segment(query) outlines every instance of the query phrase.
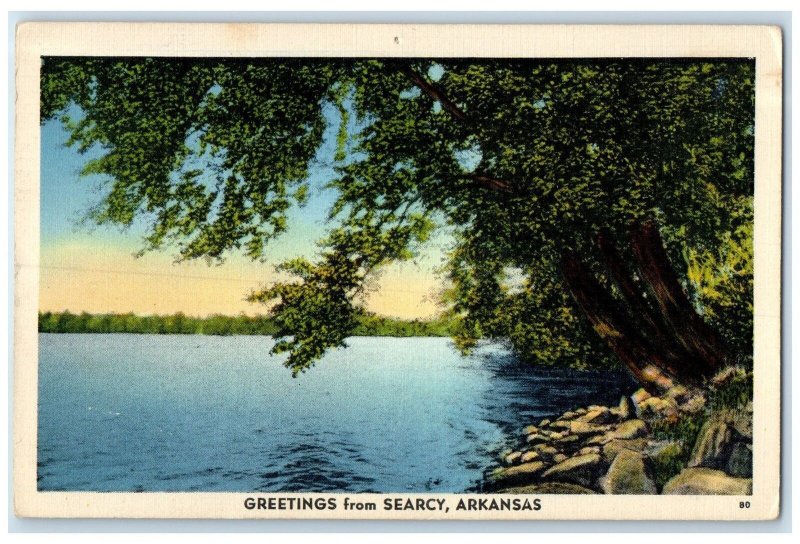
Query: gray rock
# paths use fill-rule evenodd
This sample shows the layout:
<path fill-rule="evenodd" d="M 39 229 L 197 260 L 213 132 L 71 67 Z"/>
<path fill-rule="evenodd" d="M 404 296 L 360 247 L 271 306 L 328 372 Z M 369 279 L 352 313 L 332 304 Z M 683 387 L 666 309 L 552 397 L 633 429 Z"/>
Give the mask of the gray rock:
<path fill-rule="evenodd" d="M 546 464 L 540 461 L 535 461 L 526 463 L 503 469 L 498 469 L 492 472 L 488 479 L 490 483 L 495 487 L 500 487 L 519 484 L 529 483 L 536 480 L 539 475 L 547 468 Z"/>
<path fill-rule="evenodd" d="M 567 420 L 562 420 L 560 419 L 550 424 L 549 427 L 553 429 L 569 429 L 570 425 L 571 425 L 571 421 Z"/>
<path fill-rule="evenodd" d="M 648 428 L 646 423 L 639 419 L 630 419 L 620 424 L 606 436 L 612 439 L 632 439 L 645 436 L 648 432 Z"/>
<path fill-rule="evenodd" d="M 706 399 L 704 395 L 700 394 L 696 394 L 688 399 L 684 403 L 679 406 L 679 410 L 684 413 L 689 414 L 696 414 L 702 411 L 705 407 L 706 403 Z"/>
<path fill-rule="evenodd" d="M 684 451 L 682 443 L 678 441 L 659 441 L 659 442 L 650 442 L 645 449 L 644 452 L 655 464 L 663 466 L 680 457 Z"/>
<path fill-rule="evenodd" d="M 641 402 L 636 405 L 636 411 L 638 416 L 643 419 L 663 419 L 676 418 L 678 414 L 678 403 L 672 398 L 650 397 Z"/>
<path fill-rule="evenodd" d="M 620 401 L 617 410 L 618 417 L 622 420 L 626 420 L 632 418 L 634 413 L 634 409 L 631 402 L 629 398 L 625 396 L 623 396 Z"/>
<path fill-rule="evenodd" d="M 685 402 L 690 398 L 691 398 L 692 394 L 685 386 L 681 385 L 675 385 L 665 392 L 662 397 L 666 399 L 670 399 L 674 400 L 677 404 L 681 404 Z"/>
<path fill-rule="evenodd" d="M 615 419 L 614 416 L 608 408 L 604 407 L 599 407 L 601 408 L 591 410 L 582 415 L 575 420 L 574 423 L 581 422 L 596 424 L 603 424 L 608 423 Z"/>
<path fill-rule="evenodd" d="M 752 477 L 752 466 L 753 462 L 752 445 L 741 442 L 736 442 L 733 447 L 728 460 L 726 472 L 732 476 L 749 478 Z"/>
<path fill-rule="evenodd" d="M 554 456 L 560 453 L 557 449 L 552 446 L 548 444 L 540 444 L 533 447 L 532 451 L 536 453 L 539 460 L 547 462 L 553 462 Z"/>
<path fill-rule="evenodd" d="M 527 435 L 534 434 L 538 432 L 539 431 L 538 427 L 537 427 L 533 425 L 528 425 L 523 429 L 522 434 Z"/>
<path fill-rule="evenodd" d="M 750 495 L 752 491 L 752 479 L 740 478 L 729 476 L 722 471 L 701 467 L 685 469 L 666 483 L 661 494 L 674 495 Z"/>
<path fill-rule="evenodd" d="M 718 469 L 724 469 L 727 465 L 733 445 L 732 440 L 735 434 L 727 423 L 712 418 L 703 425 L 699 434 L 688 463 L 687 467 L 704 467 Z"/>
<path fill-rule="evenodd" d="M 578 451 L 578 455 L 582 455 L 594 453 L 598 453 L 598 455 L 601 451 L 601 448 L 598 446 L 587 446 L 582 448 Z"/>
<path fill-rule="evenodd" d="M 579 485 L 561 482 L 542 482 L 525 486 L 512 487 L 501 489 L 496 491 L 497 493 L 520 494 L 566 494 L 570 495 L 591 494 L 599 494 L 595 491 Z"/>
<path fill-rule="evenodd" d="M 749 412 L 746 407 L 741 409 L 732 409 L 724 412 L 725 421 L 740 435 L 745 438 L 752 439 L 752 406 Z"/>
<path fill-rule="evenodd" d="M 580 436 L 572 434 L 567 435 L 563 436 L 553 442 L 559 446 L 563 448 L 564 447 L 573 447 L 580 445 Z"/>
<path fill-rule="evenodd" d="M 746 372 L 742 367 L 731 366 L 725 368 L 712 377 L 710 381 L 713 386 L 718 388 L 730 383 L 736 379 L 740 379 L 746 376 Z"/>
<path fill-rule="evenodd" d="M 589 487 L 593 485 L 603 470 L 604 466 L 602 458 L 599 454 L 588 454 L 569 458 L 547 469 L 542 475 L 542 477 L 556 481 L 563 481 Z"/>
<path fill-rule="evenodd" d="M 603 456 L 607 462 L 612 462 L 621 451 L 626 450 L 637 452 L 642 452 L 646 447 L 648 443 L 646 439 L 642 438 L 638 438 L 634 439 L 615 439 L 610 441 L 603 445 L 602 450 Z"/>
<path fill-rule="evenodd" d="M 627 449 L 622 449 L 615 457 L 605 476 L 601 478 L 600 486 L 606 494 L 657 494 L 657 489 L 653 479 L 652 468 L 646 458 L 640 453 Z"/>
<path fill-rule="evenodd" d="M 570 425 L 569 430 L 571 434 L 578 435 L 591 435 L 604 434 L 609 428 L 604 426 L 582 421 L 573 421 Z"/>
<path fill-rule="evenodd" d="M 522 456 L 522 452 L 516 451 L 505 456 L 504 461 L 507 465 L 512 465 L 519 461 Z"/>
<path fill-rule="evenodd" d="M 631 395 L 631 399 L 634 405 L 636 405 L 640 403 L 646 399 L 651 397 L 652 395 L 642 388 L 641 388 L 635 392 Z"/>
<path fill-rule="evenodd" d="M 539 460 L 539 454 L 535 451 L 528 451 L 523 453 L 520 459 L 521 464 L 522 463 L 527 463 L 532 461 Z"/>
<path fill-rule="evenodd" d="M 536 434 L 531 434 L 526 437 L 526 442 L 529 444 L 534 444 L 545 443 L 549 441 L 549 438 L 544 435 L 540 433 L 534 433 Z"/>

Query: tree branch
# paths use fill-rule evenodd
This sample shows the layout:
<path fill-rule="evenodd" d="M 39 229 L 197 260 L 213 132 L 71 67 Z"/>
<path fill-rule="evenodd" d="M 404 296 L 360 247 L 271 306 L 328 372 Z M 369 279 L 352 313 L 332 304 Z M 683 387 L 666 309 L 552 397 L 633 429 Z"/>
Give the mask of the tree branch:
<path fill-rule="evenodd" d="M 465 122 L 468 120 L 465 112 L 449 99 L 443 91 L 433 84 L 425 80 L 426 79 L 413 70 L 410 66 L 401 64 L 396 64 L 399 70 L 415 85 L 433 99 L 441 104 L 443 108 L 460 121 Z"/>
<path fill-rule="evenodd" d="M 416 86 L 423 92 L 433 99 L 441 104 L 443 109 L 451 114 L 456 120 L 466 123 L 470 121 L 466 113 L 453 102 L 448 97 L 439 87 L 429 82 L 421 75 L 405 64 L 395 62 L 391 63 Z M 468 176 L 469 178 L 486 188 L 507 193 L 513 193 L 513 184 L 505 180 L 496 178 L 483 174 L 474 173 Z"/>
<path fill-rule="evenodd" d="M 508 193 L 513 193 L 513 186 L 507 181 L 503 180 L 480 174 L 471 174 L 469 177 L 483 186 L 491 189 Z"/>

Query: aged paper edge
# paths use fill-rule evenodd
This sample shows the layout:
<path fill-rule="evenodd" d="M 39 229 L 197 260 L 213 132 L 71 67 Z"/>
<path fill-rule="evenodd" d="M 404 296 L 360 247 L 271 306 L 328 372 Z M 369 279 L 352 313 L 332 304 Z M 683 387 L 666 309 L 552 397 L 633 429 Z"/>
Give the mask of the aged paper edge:
<path fill-rule="evenodd" d="M 25 23 L 17 26 L 16 55 L 15 212 L 15 305 L 13 439 L 14 502 L 16 515 L 26 517 L 76 517 L 290 519 L 604 520 L 761 520 L 777 518 L 779 510 L 780 462 L 781 156 L 782 35 L 779 27 L 726 25 L 373 25 L 122 23 Z M 754 483 L 752 496 L 586 496 L 540 495 L 542 509 L 530 512 L 479 512 L 454 510 L 459 498 L 496 498 L 500 495 L 450 494 L 130 493 L 39 492 L 36 488 L 39 244 L 39 68 L 42 55 L 281 57 L 298 56 L 337 57 L 540 57 L 563 58 L 619 57 L 744 57 L 756 59 L 754 349 Z M 243 500 L 248 497 L 292 497 L 332 498 L 376 502 L 376 511 L 314 510 L 246 510 Z M 382 510 L 384 498 L 445 498 L 449 513 Z M 748 510 L 739 507 L 746 499 L 751 505 Z"/>

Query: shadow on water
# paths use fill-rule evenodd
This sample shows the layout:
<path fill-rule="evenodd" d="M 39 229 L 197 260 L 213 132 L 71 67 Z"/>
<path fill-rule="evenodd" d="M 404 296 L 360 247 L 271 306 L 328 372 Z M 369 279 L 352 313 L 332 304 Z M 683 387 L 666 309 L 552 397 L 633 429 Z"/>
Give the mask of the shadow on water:
<path fill-rule="evenodd" d="M 489 463 L 482 466 L 484 475 L 494 467 L 502 451 L 507 448 L 520 445 L 522 428 L 528 425 L 536 425 L 543 419 L 550 419 L 570 410 L 594 404 L 603 405 L 616 405 L 623 395 L 628 395 L 638 387 L 628 373 L 620 370 L 578 370 L 566 368 L 539 367 L 524 363 L 506 349 L 496 346 L 485 346 L 473 356 L 490 376 L 491 388 L 486 390 L 482 398 L 476 400 L 481 413 L 480 417 L 501 430 L 502 439 L 486 446 L 482 452 Z M 482 481 L 478 480 L 466 491 L 480 491 Z M 465 439 L 470 441 L 472 433 L 465 432 Z"/>

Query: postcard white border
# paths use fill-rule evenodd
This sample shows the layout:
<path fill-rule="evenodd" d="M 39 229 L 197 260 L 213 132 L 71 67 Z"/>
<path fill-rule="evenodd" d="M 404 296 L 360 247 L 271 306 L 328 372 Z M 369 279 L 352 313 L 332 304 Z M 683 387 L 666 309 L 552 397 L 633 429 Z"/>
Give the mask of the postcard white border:
<path fill-rule="evenodd" d="M 14 509 L 18 516 L 59 517 L 344 519 L 595 520 L 613 519 L 650 520 L 721 520 L 774 519 L 779 513 L 780 457 L 781 144 L 782 39 L 779 27 L 735 25 L 507 25 L 357 24 L 89 23 L 36 23 L 21 23 L 17 29 L 15 172 L 15 226 L 14 453 Z M 39 57 L 46 55 L 277 57 L 302 56 L 335 57 L 541 57 L 564 58 L 619 57 L 749 57 L 756 59 L 754 358 L 754 483 L 752 496 L 583 496 L 541 495 L 542 510 L 527 512 L 483 512 L 455 511 L 458 498 L 499 497 L 495 495 L 455 494 L 375 494 L 115 493 L 41 492 L 36 489 L 37 389 L 37 330 L 39 263 Z M 379 508 L 373 512 L 248 510 L 243 506 L 245 497 L 275 497 L 300 495 L 377 502 Z M 384 498 L 445 498 L 451 511 L 444 515 L 421 512 L 387 512 L 380 508 Z M 750 501 L 750 509 L 739 508 L 741 501 Z"/>

